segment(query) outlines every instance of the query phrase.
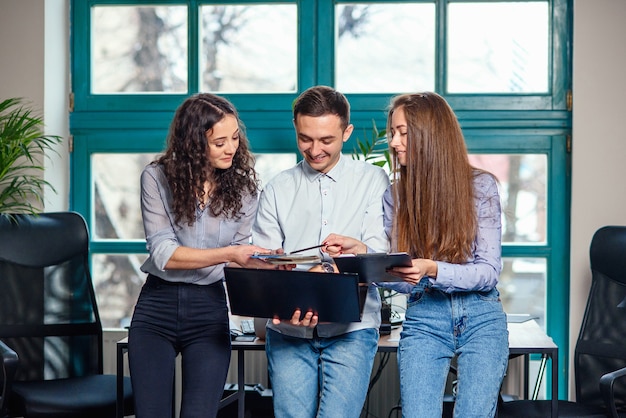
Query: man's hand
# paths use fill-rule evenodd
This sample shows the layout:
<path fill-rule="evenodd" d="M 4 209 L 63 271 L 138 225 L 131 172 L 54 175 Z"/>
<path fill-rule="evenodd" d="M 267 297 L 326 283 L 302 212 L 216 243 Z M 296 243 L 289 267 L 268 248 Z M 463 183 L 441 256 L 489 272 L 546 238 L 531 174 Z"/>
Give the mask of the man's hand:
<path fill-rule="evenodd" d="M 349 237 L 336 234 L 330 234 L 324 241 L 325 246 L 321 249 L 332 257 L 338 256 L 342 254 L 361 254 L 367 252 L 367 246 L 362 242 L 354 238 Z"/>
<path fill-rule="evenodd" d="M 301 320 L 301 309 L 296 309 L 293 314 L 291 319 L 287 320 L 281 320 L 277 317 L 273 317 L 272 321 L 274 325 L 279 325 L 281 322 L 296 326 L 307 327 L 314 328 L 318 323 L 318 316 L 311 311 L 307 312 Z"/>

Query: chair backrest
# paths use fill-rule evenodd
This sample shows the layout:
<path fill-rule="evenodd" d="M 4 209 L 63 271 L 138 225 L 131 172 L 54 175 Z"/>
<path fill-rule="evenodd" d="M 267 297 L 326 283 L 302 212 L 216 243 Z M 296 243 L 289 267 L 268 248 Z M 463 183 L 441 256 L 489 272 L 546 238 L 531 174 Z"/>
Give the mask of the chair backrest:
<path fill-rule="evenodd" d="M 36 215 L 15 215 L 11 218 L 0 214 L 0 339 L 16 351 L 20 360 L 16 380 L 38 380 L 80 376 L 102 373 L 102 329 L 88 263 L 88 232 L 84 218 L 76 212 L 61 212 Z"/>
<path fill-rule="evenodd" d="M 626 367 L 626 226 L 606 226 L 597 230 L 592 239 L 590 247 L 590 260 L 592 276 L 592 282 L 582 323 L 575 351 L 575 366 L 576 400 L 581 403 L 603 405 L 599 389 L 599 379 L 605 373 Z M 616 386 L 616 399 L 621 401 L 621 407 L 626 406 L 626 384 L 618 382 Z"/>

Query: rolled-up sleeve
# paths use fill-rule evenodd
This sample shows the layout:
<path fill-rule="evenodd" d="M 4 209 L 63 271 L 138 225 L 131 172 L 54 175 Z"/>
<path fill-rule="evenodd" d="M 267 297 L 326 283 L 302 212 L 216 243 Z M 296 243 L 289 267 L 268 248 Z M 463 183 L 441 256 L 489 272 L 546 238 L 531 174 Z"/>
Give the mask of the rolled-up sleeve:
<path fill-rule="evenodd" d="M 170 192 L 159 185 L 166 184 L 164 177 L 163 179 L 156 178 L 164 175 L 161 171 L 150 166 L 142 172 L 141 179 L 141 205 L 147 250 L 149 251 L 153 264 L 160 270 L 164 270 L 167 263 L 174 252 L 180 245 L 175 232 L 172 220 L 165 205 L 169 199 L 162 194 Z"/>

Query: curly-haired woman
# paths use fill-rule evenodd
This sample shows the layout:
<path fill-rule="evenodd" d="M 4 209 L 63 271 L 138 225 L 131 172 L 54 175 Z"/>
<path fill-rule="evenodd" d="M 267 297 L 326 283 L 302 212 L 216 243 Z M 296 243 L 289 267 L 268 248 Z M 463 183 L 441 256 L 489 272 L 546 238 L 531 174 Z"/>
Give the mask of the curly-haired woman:
<path fill-rule="evenodd" d="M 248 244 L 257 207 L 258 181 L 253 167 L 254 160 L 236 110 L 229 101 L 211 94 L 197 94 L 185 100 L 177 110 L 170 127 L 167 148 L 161 157 L 147 166 L 141 174 L 141 207 L 149 257 L 140 268 L 148 275 L 136 305 L 129 333 L 129 362 L 135 399 L 136 417 L 141 418 L 171 417 L 173 401 L 172 392 L 176 355 L 182 355 L 182 398 L 181 417 L 216 416 L 229 365 L 230 353 L 229 321 L 223 279 L 223 267 L 227 262 L 247 267 L 264 267 L 264 262 L 249 258 L 253 253 L 270 251 Z"/>

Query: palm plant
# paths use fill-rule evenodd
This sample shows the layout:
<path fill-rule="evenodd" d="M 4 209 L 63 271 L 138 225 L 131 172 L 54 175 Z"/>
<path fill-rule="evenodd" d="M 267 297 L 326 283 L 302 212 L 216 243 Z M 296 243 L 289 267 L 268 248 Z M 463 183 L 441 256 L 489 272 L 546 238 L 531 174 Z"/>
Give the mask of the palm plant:
<path fill-rule="evenodd" d="M 43 179 L 43 161 L 46 150 L 55 152 L 54 145 L 61 142 L 61 137 L 43 134 L 43 119 L 35 115 L 30 107 L 26 106 L 21 98 L 11 98 L 0 102 L 0 214 L 7 216 L 17 213 L 24 213 L 35 214 L 40 212 L 40 208 L 43 204 L 43 193 L 46 186 L 55 191 L 51 184 Z"/>
<path fill-rule="evenodd" d="M 390 172 L 391 168 L 391 163 L 390 156 L 387 145 L 386 129 L 378 130 L 374 120 L 372 122 L 372 128 L 369 140 L 365 131 L 364 134 L 364 140 L 360 140 L 357 136 L 356 141 L 356 146 L 353 151 L 352 158 L 358 160 L 363 159 L 363 160 L 372 164 L 383 168 L 387 167 L 387 172 Z"/>

